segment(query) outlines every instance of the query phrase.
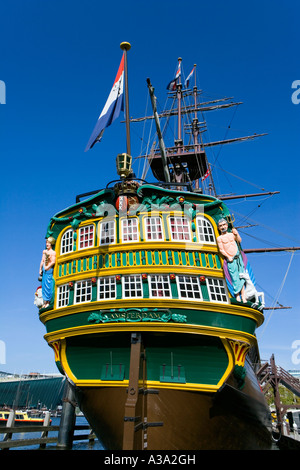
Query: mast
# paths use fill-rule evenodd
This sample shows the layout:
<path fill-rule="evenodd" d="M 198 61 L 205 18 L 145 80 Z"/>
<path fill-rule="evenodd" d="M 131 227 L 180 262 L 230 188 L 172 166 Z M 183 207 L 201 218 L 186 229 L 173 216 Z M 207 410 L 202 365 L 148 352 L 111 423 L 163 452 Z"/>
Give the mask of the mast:
<path fill-rule="evenodd" d="M 147 78 L 147 83 L 149 91 L 152 106 L 153 110 L 153 113 L 156 125 L 157 134 L 158 136 L 160 149 L 161 153 L 161 157 L 163 165 L 163 170 L 166 182 L 170 182 L 170 176 L 168 166 L 167 164 L 166 151 L 161 131 L 160 126 L 159 118 L 158 116 L 156 104 L 156 98 L 154 94 L 154 89 L 152 85 L 151 86 L 150 78 Z"/>
<path fill-rule="evenodd" d="M 126 42 L 121 42 L 120 47 L 124 53 L 124 60 L 125 82 L 125 105 L 126 127 L 126 132 L 127 150 L 127 154 L 131 156 L 130 130 L 129 107 L 129 103 L 128 82 L 128 77 L 127 56 L 127 51 L 129 51 L 131 47 L 130 43 Z"/>
<path fill-rule="evenodd" d="M 182 145 L 182 131 L 181 112 L 181 108 L 182 88 L 181 77 L 181 73 L 179 73 L 178 78 L 178 82 L 176 88 L 177 88 L 177 92 L 178 112 L 178 139 L 177 143 L 175 142 L 178 146 L 178 153 L 180 153 Z M 181 70 L 181 64 L 182 58 L 178 57 L 178 70 Z"/>

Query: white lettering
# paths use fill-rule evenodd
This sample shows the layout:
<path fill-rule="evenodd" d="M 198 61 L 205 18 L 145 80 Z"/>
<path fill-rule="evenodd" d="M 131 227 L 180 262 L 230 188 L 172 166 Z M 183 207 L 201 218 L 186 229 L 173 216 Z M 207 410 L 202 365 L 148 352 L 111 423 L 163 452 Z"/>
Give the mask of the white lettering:
<path fill-rule="evenodd" d="M 4 81 L 0 80 L 0 104 L 6 104 L 6 86 Z"/>
<path fill-rule="evenodd" d="M 295 80 L 294 82 L 293 80 L 292 87 L 294 89 L 296 89 L 296 91 L 294 91 L 291 98 L 294 105 L 295 104 L 299 104 L 300 102 L 300 80 Z"/>
<path fill-rule="evenodd" d="M 120 457 L 113 454 L 109 457 L 109 456 L 104 458 L 104 464 L 113 465 L 129 465 L 134 468 L 136 465 L 138 461 L 138 457 L 130 457 L 132 456 L 126 457 Z"/>
<path fill-rule="evenodd" d="M 6 364 L 6 347 L 4 341 L 0 340 L 0 364 Z"/>
<path fill-rule="evenodd" d="M 295 364 L 300 364 L 300 340 L 295 340 L 292 344 L 292 349 L 297 349 L 293 352 L 292 357 L 292 363 Z"/>

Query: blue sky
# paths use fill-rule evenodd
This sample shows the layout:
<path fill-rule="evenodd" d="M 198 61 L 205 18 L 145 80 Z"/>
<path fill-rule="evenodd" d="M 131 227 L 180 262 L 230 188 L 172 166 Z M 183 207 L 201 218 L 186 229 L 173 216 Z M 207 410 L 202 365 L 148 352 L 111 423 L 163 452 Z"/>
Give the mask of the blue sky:
<path fill-rule="evenodd" d="M 77 194 L 104 187 L 108 181 L 116 178 L 115 156 L 126 149 L 124 125 L 118 122 L 105 131 L 103 141 L 86 154 L 84 149 L 111 88 L 121 57 L 120 42 L 129 41 L 133 46 L 128 54 L 130 114 L 136 116 L 144 115 L 147 99 L 146 77 L 150 77 L 160 104 L 164 105 L 166 84 L 173 78 L 178 56 L 183 58 L 182 66 L 186 77 L 196 62 L 199 86 L 211 97 L 233 96 L 243 102 L 234 115 L 232 109 L 207 115 L 212 139 L 267 132 L 266 136 L 251 142 L 223 147 L 207 155 L 215 166 L 215 182 L 219 193 L 238 193 L 260 192 L 260 188 L 281 193 L 271 198 L 257 198 L 246 201 L 231 201 L 229 206 L 234 212 L 238 226 L 247 215 L 247 222 L 258 226 L 242 230 L 243 248 L 271 246 L 300 246 L 299 223 L 299 142 L 300 106 L 292 103 L 292 82 L 300 79 L 299 59 L 299 1 L 255 0 L 250 3 L 231 0 L 200 1 L 154 0 L 149 4 L 140 0 L 106 2 L 66 0 L 7 0 L 1 4 L 1 20 L 0 40 L 1 48 L 0 79 L 6 83 L 6 104 L 0 106 L 0 151 L 2 168 L 0 204 L 1 216 L 1 254 L 0 339 L 6 346 L 5 363 L 0 363 L 0 370 L 22 373 L 31 371 L 56 372 L 53 353 L 43 338 L 45 331 L 33 302 L 46 229 L 50 217 L 74 202 Z M 282 284 L 291 259 L 290 252 L 249 256 L 259 287 L 266 292 L 267 305 L 271 306 L 274 299 L 293 309 L 266 312 L 266 323 L 258 331 L 262 359 L 269 359 L 273 352 L 277 363 L 286 369 L 300 369 L 292 345 L 300 341 L 299 252 L 295 252 L 284 284 Z M 132 155 L 137 156 L 141 148 L 140 129 L 131 126 Z"/>

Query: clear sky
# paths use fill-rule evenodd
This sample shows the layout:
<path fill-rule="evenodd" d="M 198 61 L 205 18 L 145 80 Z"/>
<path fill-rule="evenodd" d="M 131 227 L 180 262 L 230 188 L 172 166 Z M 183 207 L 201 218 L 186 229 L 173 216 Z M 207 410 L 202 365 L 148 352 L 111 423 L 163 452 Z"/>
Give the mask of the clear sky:
<path fill-rule="evenodd" d="M 0 345 L 6 347 L 5 355 L 0 352 L 0 370 L 21 373 L 33 372 L 56 372 L 53 353 L 43 338 L 46 330 L 38 317 L 38 311 L 33 302 L 46 229 L 51 216 L 74 203 L 76 195 L 104 187 L 108 181 L 116 179 L 115 156 L 126 149 L 124 124 L 116 123 L 105 131 L 103 141 L 85 154 L 85 147 L 112 86 L 122 54 L 119 46 L 122 41 L 129 41 L 133 47 L 128 54 L 130 113 L 134 117 L 144 115 L 148 93 L 145 78 L 150 77 L 159 101 L 164 105 L 167 83 L 173 78 L 178 56 L 183 58 L 182 66 L 186 77 L 196 62 L 199 85 L 210 97 L 232 96 L 243 103 L 235 113 L 231 110 L 207 114 L 207 122 L 212 125 L 209 137 L 220 139 L 265 132 L 269 135 L 251 142 L 226 146 L 207 154 L 213 164 L 217 192 L 242 194 L 262 191 L 280 191 L 280 195 L 252 199 L 247 201 L 234 200 L 228 205 L 234 212 L 237 226 L 252 223 L 254 227 L 241 230 L 243 248 L 300 246 L 299 203 L 299 155 L 300 105 L 292 102 L 292 82 L 300 79 L 299 56 L 299 1 L 255 0 L 248 2 L 233 0 L 202 1 L 154 0 L 147 2 L 136 0 L 105 2 L 97 0 L 6 0 L 1 3 L 1 19 L 0 40 L 1 48 L 0 79 L 6 84 L 6 104 L 0 104 L 1 191 L 0 195 L 1 227 L 0 235 L 1 247 Z M 300 369 L 300 346 L 299 251 L 291 259 L 291 253 L 271 253 L 263 255 L 249 255 L 259 288 L 265 292 L 267 305 L 272 307 L 274 300 L 293 309 L 266 311 L 266 322 L 258 331 L 262 359 L 269 359 L 274 352 L 276 362 L 286 369 Z M 137 156 L 141 149 L 140 130 L 131 125 L 132 155 Z"/>

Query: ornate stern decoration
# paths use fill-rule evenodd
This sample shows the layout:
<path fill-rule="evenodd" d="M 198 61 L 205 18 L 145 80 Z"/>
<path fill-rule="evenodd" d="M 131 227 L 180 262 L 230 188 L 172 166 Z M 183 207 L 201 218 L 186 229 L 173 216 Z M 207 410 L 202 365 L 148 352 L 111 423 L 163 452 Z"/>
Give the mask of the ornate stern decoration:
<path fill-rule="evenodd" d="M 246 356 L 250 348 L 249 344 L 244 342 L 229 340 L 234 356 L 235 360 L 235 365 L 233 373 L 238 383 L 238 388 L 241 389 L 243 388 L 245 384 L 246 370 L 244 366 L 245 362 Z"/>

